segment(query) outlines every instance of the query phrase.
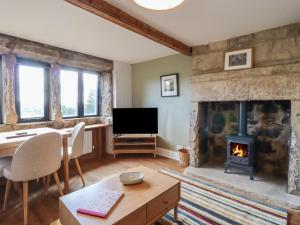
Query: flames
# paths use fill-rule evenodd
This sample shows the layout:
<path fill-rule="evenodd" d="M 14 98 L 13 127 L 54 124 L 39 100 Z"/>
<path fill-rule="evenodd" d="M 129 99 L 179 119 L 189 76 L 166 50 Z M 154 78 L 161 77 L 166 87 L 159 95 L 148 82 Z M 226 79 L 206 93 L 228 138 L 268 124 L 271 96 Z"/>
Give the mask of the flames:
<path fill-rule="evenodd" d="M 247 157 L 247 145 L 241 144 L 235 144 L 235 147 L 232 148 L 232 155 L 239 157 Z"/>

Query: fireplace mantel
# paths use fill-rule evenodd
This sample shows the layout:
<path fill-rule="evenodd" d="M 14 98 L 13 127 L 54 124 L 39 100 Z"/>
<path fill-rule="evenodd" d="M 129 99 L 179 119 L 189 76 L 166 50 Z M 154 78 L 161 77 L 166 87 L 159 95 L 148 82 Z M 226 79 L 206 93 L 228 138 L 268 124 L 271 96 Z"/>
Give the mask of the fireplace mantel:
<path fill-rule="evenodd" d="M 257 100 L 300 100 L 300 62 L 296 63 L 262 67 L 242 70 L 234 71 L 229 71 L 196 75 L 193 75 L 191 79 L 191 102 L 216 101 L 234 101 Z"/>

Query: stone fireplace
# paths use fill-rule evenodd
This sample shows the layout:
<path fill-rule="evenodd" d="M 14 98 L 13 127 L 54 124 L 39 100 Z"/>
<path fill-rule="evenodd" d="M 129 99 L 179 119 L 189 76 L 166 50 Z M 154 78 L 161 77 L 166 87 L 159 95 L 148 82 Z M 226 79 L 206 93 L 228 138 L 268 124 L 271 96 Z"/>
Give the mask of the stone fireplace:
<path fill-rule="evenodd" d="M 300 23 L 286 26 L 243 36 L 193 48 L 193 75 L 191 79 L 191 103 L 190 124 L 191 166 L 200 167 L 212 157 L 222 162 L 226 161 L 226 135 L 237 134 L 239 101 L 247 101 L 248 106 L 247 117 L 247 126 L 248 134 L 254 134 L 259 138 L 255 148 L 256 152 L 255 161 L 259 168 L 267 173 L 279 175 L 286 178 L 288 193 L 300 194 L 300 188 Z M 250 48 L 254 49 L 254 61 L 253 68 L 244 70 L 228 71 L 223 71 L 224 59 L 224 52 L 239 49 Z"/>

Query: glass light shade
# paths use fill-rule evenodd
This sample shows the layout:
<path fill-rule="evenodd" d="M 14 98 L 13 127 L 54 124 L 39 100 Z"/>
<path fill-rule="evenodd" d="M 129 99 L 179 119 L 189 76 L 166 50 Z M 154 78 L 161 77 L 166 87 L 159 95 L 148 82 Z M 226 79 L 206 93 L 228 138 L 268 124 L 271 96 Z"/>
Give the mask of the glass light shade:
<path fill-rule="evenodd" d="M 182 3 L 183 3 L 184 0 L 134 0 L 137 4 L 145 8 L 151 9 L 154 10 L 166 10 L 177 7 L 179 5 Z"/>

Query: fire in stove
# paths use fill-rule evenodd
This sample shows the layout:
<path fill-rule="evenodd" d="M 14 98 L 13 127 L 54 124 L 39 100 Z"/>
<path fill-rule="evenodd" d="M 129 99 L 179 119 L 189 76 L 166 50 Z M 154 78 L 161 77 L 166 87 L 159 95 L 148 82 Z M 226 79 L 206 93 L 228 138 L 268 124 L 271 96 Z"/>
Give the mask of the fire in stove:
<path fill-rule="evenodd" d="M 245 144 L 231 143 L 231 151 L 232 155 L 239 157 L 248 157 L 248 152 L 247 147 L 249 147 Z"/>

